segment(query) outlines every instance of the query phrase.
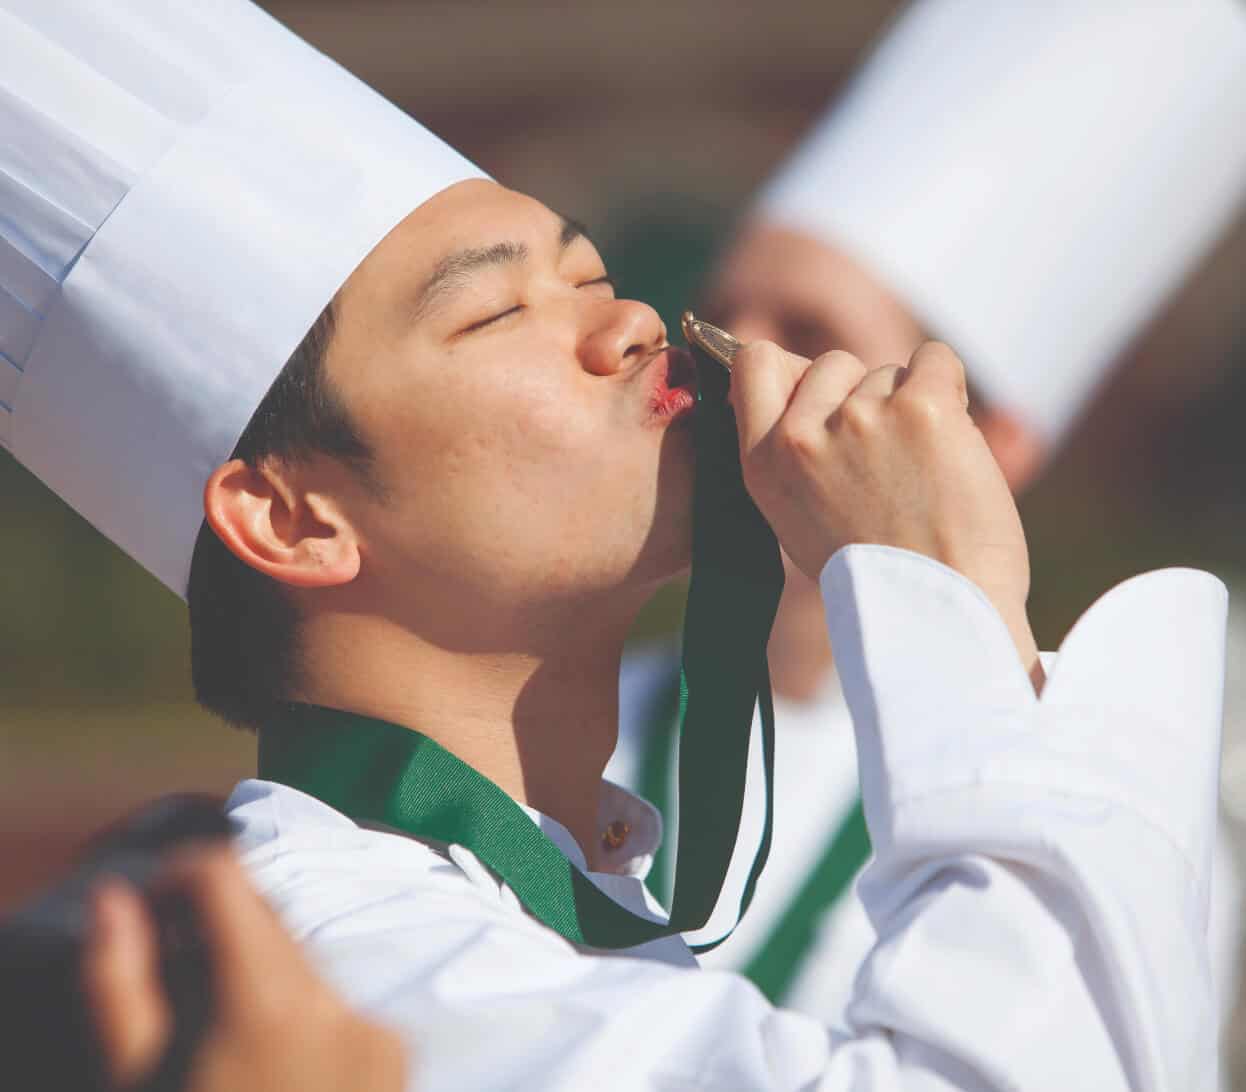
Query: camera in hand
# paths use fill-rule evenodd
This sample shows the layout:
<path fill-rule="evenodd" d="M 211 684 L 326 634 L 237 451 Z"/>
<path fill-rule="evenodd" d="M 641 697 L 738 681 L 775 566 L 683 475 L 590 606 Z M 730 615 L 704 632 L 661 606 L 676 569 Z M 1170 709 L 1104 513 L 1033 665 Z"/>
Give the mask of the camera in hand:
<path fill-rule="evenodd" d="M 183 1087 L 192 1055 L 212 1014 L 210 954 L 201 939 L 193 908 L 186 895 L 153 882 L 173 851 L 192 844 L 227 839 L 232 830 L 218 803 L 202 796 L 186 795 L 163 798 L 93 841 L 70 876 L 0 920 L 0 1050 L 6 1087 L 104 1092 L 111 1087 L 82 984 L 84 955 L 90 926 L 90 891 L 108 875 L 123 877 L 141 893 L 156 924 L 164 989 L 173 1015 L 172 1037 L 157 1070 L 141 1086 L 143 1092 L 175 1092 Z"/>

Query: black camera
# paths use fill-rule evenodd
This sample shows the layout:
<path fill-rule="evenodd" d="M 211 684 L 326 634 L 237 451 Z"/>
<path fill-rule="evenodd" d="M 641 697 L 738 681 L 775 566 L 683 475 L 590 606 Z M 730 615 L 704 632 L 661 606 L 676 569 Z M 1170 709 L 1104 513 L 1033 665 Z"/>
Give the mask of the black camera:
<path fill-rule="evenodd" d="M 180 795 L 159 800 L 92 841 L 69 877 L 0 920 L 0 1063 L 5 1069 L 5 1087 L 73 1092 L 107 1092 L 111 1087 L 82 985 L 82 966 L 89 925 L 89 893 L 105 875 L 121 876 L 141 892 L 157 925 L 162 982 L 173 1014 L 173 1035 L 159 1066 L 142 1087 L 143 1092 L 178 1092 L 184 1085 L 192 1055 L 212 1016 L 212 967 L 191 903 L 184 895 L 152 883 L 171 852 L 190 844 L 227 839 L 232 830 L 218 803 L 204 796 Z"/>

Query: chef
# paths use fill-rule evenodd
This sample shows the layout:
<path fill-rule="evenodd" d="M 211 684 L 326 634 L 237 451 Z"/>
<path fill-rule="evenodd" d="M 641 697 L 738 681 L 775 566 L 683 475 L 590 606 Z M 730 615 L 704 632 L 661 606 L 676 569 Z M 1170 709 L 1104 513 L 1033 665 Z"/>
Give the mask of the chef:
<path fill-rule="evenodd" d="M 416 1041 L 419 1088 L 1201 1088 L 1216 1078 L 1205 934 L 1223 656 L 1224 586 L 1202 572 L 1160 571 L 1119 586 L 1086 613 L 1046 675 L 1025 616 L 1029 560 L 1007 485 L 967 413 L 963 367 L 946 345 L 924 344 L 901 366 L 872 371 L 845 352 L 808 359 L 758 341 L 741 352 L 730 377 L 692 367 L 646 304 L 618 298 L 583 227 L 498 184 L 243 0 L 122 7 L 2 1 L 1 141 L 4 446 L 190 605 L 193 669 L 202 702 L 259 734 L 260 777 L 240 784 L 229 804 L 250 876 L 347 1001 Z M 763 650 L 778 591 L 778 545 L 826 592 L 827 623 L 854 726 L 874 861 L 861 893 L 879 940 L 861 969 L 844 1031 L 769 1004 L 743 977 L 700 971 L 682 934 L 705 926 L 722 886 L 738 824 L 753 704 L 769 705 Z M 653 807 L 600 779 L 615 742 L 618 669 L 625 632 L 650 594 L 692 559 L 679 771 L 686 788 L 670 917 L 643 888 L 662 825 Z"/>

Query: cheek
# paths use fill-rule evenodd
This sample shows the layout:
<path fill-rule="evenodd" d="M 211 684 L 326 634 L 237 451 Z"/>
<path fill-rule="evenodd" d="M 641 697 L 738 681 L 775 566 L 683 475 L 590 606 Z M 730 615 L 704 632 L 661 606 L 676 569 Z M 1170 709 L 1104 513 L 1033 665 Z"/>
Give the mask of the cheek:
<path fill-rule="evenodd" d="M 542 394 L 497 407 L 497 426 L 476 447 L 480 471 L 495 483 L 495 508 L 516 526 L 521 527 L 544 548 L 558 548 L 557 543 L 573 538 L 586 543 L 593 534 L 601 534 L 610 509 L 635 488 L 636 468 L 628 465 L 629 445 L 613 430 L 601 404 L 577 402 L 565 396 L 553 397 Z"/>
<path fill-rule="evenodd" d="M 369 530 L 376 559 L 396 577 L 422 571 L 438 585 L 470 586 L 480 593 L 508 600 L 625 580 L 654 549 L 652 529 L 664 506 L 659 495 L 674 488 L 665 516 L 686 505 L 684 473 L 671 473 L 662 435 L 627 417 L 627 405 L 588 385 L 571 382 L 555 386 L 542 375 L 517 371 L 493 382 L 465 382 L 462 374 L 436 392 L 425 388 L 421 399 L 395 398 L 384 418 L 383 469 L 395 488 L 385 511 Z"/>
<path fill-rule="evenodd" d="M 567 539 L 582 539 L 595 517 L 593 507 L 609 499 L 602 490 L 610 484 L 609 442 L 602 436 L 601 418 L 590 419 L 582 406 L 574 413 L 563 397 L 510 385 L 424 405 L 391 424 L 389 451 L 398 457 L 385 460 L 400 483 L 401 506 L 408 514 L 408 543 L 415 550 L 524 555 L 535 565 L 542 554 L 563 553 Z"/>

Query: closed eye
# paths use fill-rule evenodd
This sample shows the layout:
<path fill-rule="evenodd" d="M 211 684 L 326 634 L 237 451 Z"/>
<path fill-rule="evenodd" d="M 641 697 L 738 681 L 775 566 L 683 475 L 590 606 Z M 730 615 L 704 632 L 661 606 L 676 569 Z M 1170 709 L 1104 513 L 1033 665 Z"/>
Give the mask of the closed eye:
<path fill-rule="evenodd" d="M 470 324 L 459 331 L 459 336 L 471 333 L 497 322 L 521 311 L 524 309 L 522 305 L 517 305 L 511 308 Z"/>
<path fill-rule="evenodd" d="M 474 322 L 460 330 L 456 336 L 462 336 L 474 332 L 491 325 L 523 310 L 523 305 L 517 305 L 508 309 Z M 577 289 L 599 286 L 604 286 L 610 289 L 612 295 L 615 290 L 614 281 L 607 274 L 597 278 L 576 284 Z"/>

